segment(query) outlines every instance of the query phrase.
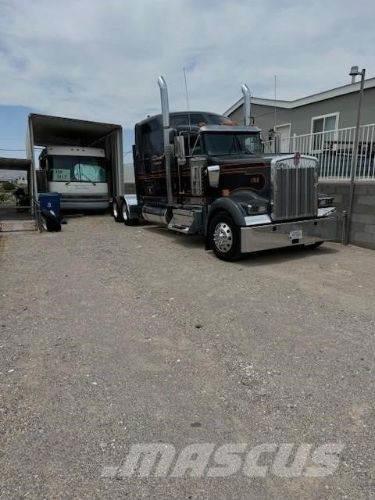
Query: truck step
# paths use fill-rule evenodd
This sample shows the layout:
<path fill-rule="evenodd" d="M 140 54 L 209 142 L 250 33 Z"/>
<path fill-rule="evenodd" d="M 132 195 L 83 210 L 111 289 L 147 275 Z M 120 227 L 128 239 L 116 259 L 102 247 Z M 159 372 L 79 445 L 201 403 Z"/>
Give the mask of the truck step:
<path fill-rule="evenodd" d="M 168 229 L 185 234 L 188 234 L 190 229 L 190 226 L 175 224 L 171 224 L 171 222 L 168 226 Z"/>
<path fill-rule="evenodd" d="M 168 225 L 168 229 L 185 234 L 194 234 L 200 229 L 201 221 L 201 210 L 196 208 L 189 209 L 179 208 L 177 209 L 173 209 L 172 214 L 173 215 Z"/>

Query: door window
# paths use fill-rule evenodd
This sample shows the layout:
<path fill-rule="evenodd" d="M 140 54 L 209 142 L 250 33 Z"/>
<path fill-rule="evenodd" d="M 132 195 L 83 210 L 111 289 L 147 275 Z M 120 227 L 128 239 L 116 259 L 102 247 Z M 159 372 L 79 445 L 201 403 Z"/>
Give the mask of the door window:
<path fill-rule="evenodd" d="M 313 118 L 312 123 L 312 151 L 322 151 L 323 149 L 327 149 L 328 145 L 331 141 L 335 139 L 336 132 L 338 124 L 338 113 L 327 115 Z"/>

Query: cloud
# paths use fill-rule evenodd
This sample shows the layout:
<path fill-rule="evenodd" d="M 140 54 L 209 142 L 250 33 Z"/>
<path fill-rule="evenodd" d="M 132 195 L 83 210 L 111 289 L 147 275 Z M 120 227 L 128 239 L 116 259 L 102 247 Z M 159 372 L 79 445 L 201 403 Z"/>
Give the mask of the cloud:
<path fill-rule="evenodd" d="M 247 82 L 255 96 L 273 97 L 273 76 L 278 74 L 278 97 L 295 98 L 349 82 L 348 69 L 352 64 L 366 66 L 369 76 L 375 74 L 374 34 L 373 23 L 375 8 L 373 1 L 363 0 L 356 4 L 348 0 L 339 0 L 306 2 L 281 0 L 265 0 L 261 2 L 249 0 L 92 0 L 32 0 L 0 0 L 1 17 L 0 22 L 0 104 L 25 106 L 46 113 L 122 123 L 128 129 L 148 114 L 158 113 L 160 108 L 157 78 L 160 73 L 166 77 L 170 91 L 171 109 L 182 109 L 186 106 L 183 67 L 187 69 L 191 108 L 222 112 L 240 97 L 240 83 Z"/>

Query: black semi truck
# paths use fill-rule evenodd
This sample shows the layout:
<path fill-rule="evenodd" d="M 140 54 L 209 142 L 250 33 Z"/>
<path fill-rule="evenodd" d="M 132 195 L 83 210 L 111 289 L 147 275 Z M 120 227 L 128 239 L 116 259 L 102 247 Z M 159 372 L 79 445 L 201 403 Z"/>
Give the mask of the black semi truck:
<path fill-rule="evenodd" d="M 333 205 L 333 198 L 318 194 L 318 160 L 314 157 L 300 154 L 268 155 L 264 154 L 259 128 L 250 125 L 250 92 L 246 85 L 241 86 L 244 97 L 244 125 L 238 126 L 226 117 L 217 114 L 199 111 L 170 113 L 167 86 L 163 77 L 159 77 L 162 114 L 145 119 L 135 126 L 135 144 L 133 148 L 136 195 L 124 195 L 113 199 L 113 215 L 116 221 L 131 225 L 143 220 L 165 226 L 170 230 L 186 234 L 199 234 L 204 235 L 207 249 L 212 249 L 218 258 L 225 260 L 237 260 L 242 254 L 269 249 L 298 245 L 304 245 L 314 248 L 336 237 L 336 211 Z"/>

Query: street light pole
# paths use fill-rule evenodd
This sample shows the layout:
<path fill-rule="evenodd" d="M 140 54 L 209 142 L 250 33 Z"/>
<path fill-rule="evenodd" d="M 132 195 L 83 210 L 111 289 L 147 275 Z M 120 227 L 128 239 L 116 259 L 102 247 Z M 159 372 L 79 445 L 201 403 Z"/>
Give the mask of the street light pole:
<path fill-rule="evenodd" d="M 358 67 L 352 67 L 350 73 L 352 77 L 359 75 L 361 76 L 360 87 L 358 102 L 357 119 L 355 132 L 354 145 L 351 162 L 350 192 L 349 193 L 349 203 L 347 215 L 347 223 L 345 239 L 346 246 L 350 241 L 350 234 L 354 199 L 355 187 L 355 179 L 357 170 L 358 160 L 358 152 L 359 141 L 360 127 L 361 111 L 362 101 L 364 90 L 365 77 L 366 69 L 362 69 L 361 71 L 358 71 Z"/>

